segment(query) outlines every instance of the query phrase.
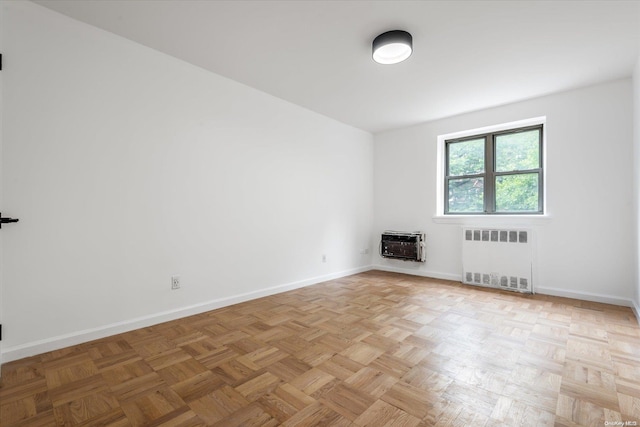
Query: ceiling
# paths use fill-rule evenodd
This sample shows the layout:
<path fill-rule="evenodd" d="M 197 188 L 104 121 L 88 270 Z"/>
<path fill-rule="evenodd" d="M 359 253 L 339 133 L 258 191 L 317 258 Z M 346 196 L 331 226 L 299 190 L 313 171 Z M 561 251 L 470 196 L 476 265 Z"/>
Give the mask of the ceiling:
<path fill-rule="evenodd" d="M 35 0 L 38 4 L 98 27 L 350 125 L 374 133 L 606 81 L 630 76 L 640 51 L 640 1 L 319 1 L 93 0 Z M 393 29 L 407 30 L 413 35 L 415 53 L 406 61 L 396 65 L 379 65 L 371 60 L 371 41 L 380 33 Z"/>

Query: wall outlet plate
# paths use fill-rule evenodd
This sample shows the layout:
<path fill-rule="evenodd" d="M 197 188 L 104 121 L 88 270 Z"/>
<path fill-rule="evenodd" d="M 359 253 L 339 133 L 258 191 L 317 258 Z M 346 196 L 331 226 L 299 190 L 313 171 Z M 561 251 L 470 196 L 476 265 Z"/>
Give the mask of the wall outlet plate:
<path fill-rule="evenodd" d="M 171 288 L 172 290 L 179 289 L 180 287 L 180 276 L 175 275 L 171 277 Z"/>

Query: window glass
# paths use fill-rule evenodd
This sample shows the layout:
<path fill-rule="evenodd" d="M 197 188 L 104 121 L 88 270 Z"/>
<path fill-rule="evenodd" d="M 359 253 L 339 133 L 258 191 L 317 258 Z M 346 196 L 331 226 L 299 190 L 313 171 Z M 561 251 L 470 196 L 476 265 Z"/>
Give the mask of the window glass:
<path fill-rule="evenodd" d="M 451 179 L 449 182 L 449 195 L 448 200 L 449 212 L 464 213 L 482 213 L 484 210 L 484 178 L 464 178 L 462 179 Z"/>
<path fill-rule="evenodd" d="M 529 173 L 527 174 L 517 174 L 498 176 L 496 178 L 496 199 L 495 210 L 498 212 L 535 212 L 538 210 L 539 196 L 538 173 Z"/>
<path fill-rule="evenodd" d="M 496 172 L 513 171 L 527 170 L 539 168 L 540 164 L 540 129 L 526 131 L 502 135 L 497 135 L 495 139 L 495 168 Z"/>
<path fill-rule="evenodd" d="M 469 175 L 483 173 L 485 169 L 484 163 L 485 159 L 484 150 L 485 138 L 469 140 L 458 142 L 452 142 L 449 146 L 449 175 L 454 176 Z"/>

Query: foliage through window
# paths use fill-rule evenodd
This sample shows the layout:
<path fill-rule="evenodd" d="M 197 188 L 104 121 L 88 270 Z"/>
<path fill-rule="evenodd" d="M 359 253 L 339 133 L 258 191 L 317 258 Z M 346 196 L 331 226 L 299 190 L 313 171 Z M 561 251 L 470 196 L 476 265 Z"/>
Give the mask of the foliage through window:
<path fill-rule="evenodd" d="M 489 133 L 445 141 L 446 156 L 445 181 L 445 214 L 543 214 L 542 125 L 534 126 Z"/>

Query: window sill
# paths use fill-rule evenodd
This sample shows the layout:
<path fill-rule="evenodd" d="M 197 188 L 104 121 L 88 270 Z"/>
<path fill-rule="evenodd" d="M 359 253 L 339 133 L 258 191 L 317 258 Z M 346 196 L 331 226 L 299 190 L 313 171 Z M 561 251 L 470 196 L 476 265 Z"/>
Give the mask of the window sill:
<path fill-rule="evenodd" d="M 434 223 L 444 224 L 461 225 L 480 226 L 491 227 L 520 226 L 547 225 L 552 219 L 550 215 L 546 214 L 544 215 L 437 215 L 432 218 Z"/>

